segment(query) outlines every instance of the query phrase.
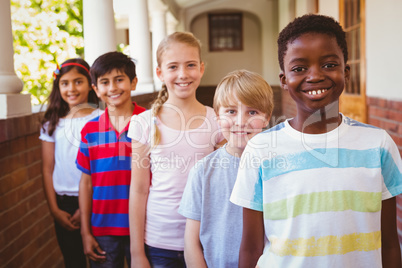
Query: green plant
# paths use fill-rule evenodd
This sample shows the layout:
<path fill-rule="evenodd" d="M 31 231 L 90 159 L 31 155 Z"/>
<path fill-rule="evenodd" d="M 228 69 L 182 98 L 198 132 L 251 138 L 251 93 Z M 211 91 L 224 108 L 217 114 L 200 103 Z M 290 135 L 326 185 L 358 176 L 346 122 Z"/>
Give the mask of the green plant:
<path fill-rule="evenodd" d="M 17 75 L 21 78 L 24 83 L 23 91 L 32 94 L 32 104 L 41 104 L 45 102 L 52 88 L 52 74 L 56 67 L 56 63 L 60 63 L 69 58 L 78 57 L 82 57 L 84 49 L 83 30 L 82 0 L 66 0 L 62 1 L 54 0 L 11 0 L 11 9 L 14 44 L 14 62 Z"/>

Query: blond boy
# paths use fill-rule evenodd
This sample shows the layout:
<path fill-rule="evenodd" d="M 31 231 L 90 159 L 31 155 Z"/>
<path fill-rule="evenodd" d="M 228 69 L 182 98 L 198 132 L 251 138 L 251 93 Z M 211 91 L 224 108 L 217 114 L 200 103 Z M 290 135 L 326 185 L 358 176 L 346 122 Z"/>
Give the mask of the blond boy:
<path fill-rule="evenodd" d="M 271 87 L 260 75 L 246 70 L 239 70 L 228 74 L 220 83 L 217 88 L 214 99 L 214 109 L 217 114 L 218 123 L 227 142 L 224 146 L 199 161 L 190 172 L 179 210 L 181 214 L 187 218 L 185 234 L 185 248 L 184 253 L 187 267 L 237 267 L 239 250 L 242 234 L 242 208 L 230 203 L 229 198 L 233 188 L 237 174 L 240 158 L 248 140 L 267 127 L 273 108 L 273 95 Z"/>

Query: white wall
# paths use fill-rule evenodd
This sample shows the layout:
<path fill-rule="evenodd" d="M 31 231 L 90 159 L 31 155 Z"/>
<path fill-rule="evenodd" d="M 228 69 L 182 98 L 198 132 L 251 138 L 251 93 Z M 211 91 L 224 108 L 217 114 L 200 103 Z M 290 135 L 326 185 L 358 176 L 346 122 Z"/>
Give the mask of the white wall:
<path fill-rule="evenodd" d="M 206 1 L 206 2 L 184 10 L 183 14 L 180 28 L 189 30 L 192 22 L 198 15 L 212 11 L 220 10 L 220 11 L 229 9 L 234 10 L 241 11 L 255 15 L 261 23 L 261 43 L 262 51 L 260 56 L 262 63 L 262 71 L 261 75 L 265 78 L 270 85 L 279 85 L 278 72 L 279 74 L 279 66 L 277 58 L 277 46 L 276 42 L 278 34 L 278 0 L 217 0 L 215 1 Z"/>
<path fill-rule="evenodd" d="M 402 22 L 401 17 L 402 1 L 398 0 L 385 0 L 381 1 L 375 0 L 366 0 L 366 38 L 367 72 L 367 96 L 378 97 L 387 99 L 402 100 L 401 66 L 402 60 Z"/>
<path fill-rule="evenodd" d="M 302 15 L 311 13 L 315 13 L 315 1 L 313 0 L 296 0 L 296 17 L 302 16 Z M 333 2 L 335 2 L 334 0 Z"/>
<path fill-rule="evenodd" d="M 116 44 L 122 44 L 120 43 L 127 44 L 128 44 L 127 35 L 127 29 L 121 29 L 117 28 L 116 31 Z"/>
<path fill-rule="evenodd" d="M 307 0 L 279 0 L 279 31 L 283 29 L 286 25 L 296 17 L 301 16 L 308 13 L 312 13 L 315 9 L 315 1 Z M 319 9 L 317 13 L 333 17 L 334 19 L 339 20 L 339 1 L 318 0 L 318 5 Z"/>
<path fill-rule="evenodd" d="M 261 56 L 262 52 L 261 45 L 261 27 L 257 18 L 247 13 L 243 13 L 243 51 L 209 52 L 208 23 L 208 14 L 203 14 L 194 19 L 190 30 L 202 42 L 202 56 L 206 66 L 204 75 L 201 81 L 201 85 L 217 85 L 220 81 L 228 72 L 239 69 L 245 69 L 262 74 L 262 61 Z"/>
<path fill-rule="evenodd" d="M 319 13 L 325 15 L 330 16 L 339 21 L 339 2 L 337 1 L 319 0 L 319 4 L 318 2 L 319 8 Z"/>
<path fill-rule="evenodd" d="M 293 21 L 293 20 L 296 16 L 296 7 L 295 0 L 280 0 L 279 3 L 278 7 L 279 13 L 279 32 L 285 27 L 286 27 L 289 22 Z"/>

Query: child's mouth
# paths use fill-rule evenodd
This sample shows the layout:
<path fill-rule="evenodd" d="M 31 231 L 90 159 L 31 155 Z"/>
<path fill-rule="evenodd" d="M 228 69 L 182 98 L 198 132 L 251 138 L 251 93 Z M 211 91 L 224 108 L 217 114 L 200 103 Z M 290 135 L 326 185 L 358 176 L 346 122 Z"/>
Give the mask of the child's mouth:
<path fill-rule="evenodd" d="M 67 97 L 72 100 L 76 99 L 76 97 L 77 99 L 79 95 L 77 94 L 73 94 L 75 95 L 68 95 Z"/>
<path fill-rule="evenodd" d="M 121 94 L 122 93 L 118 94 L 110 95 L 109 98 L 114 99 L 118 98 Z"/>
<path fill-rule="evenodd" d="M 251 134 L 251 132 L 241 131 L 232 131 L 232 134 L 237 135 L 247 135 Z"/>
<path fill-rule="evenodd" d="M 186 83 L 177 83 L 178 86 L 182 87 L 186 87 L 190 85 L 192 83 L 190 82 Z"/>
<path fill-rule="evenodd" d="M 315 89 L 317 90 L 313 90 L 303 91 L 310 95 L 319 95 L 324 93 L 329 90 L 327 89 Z"/>

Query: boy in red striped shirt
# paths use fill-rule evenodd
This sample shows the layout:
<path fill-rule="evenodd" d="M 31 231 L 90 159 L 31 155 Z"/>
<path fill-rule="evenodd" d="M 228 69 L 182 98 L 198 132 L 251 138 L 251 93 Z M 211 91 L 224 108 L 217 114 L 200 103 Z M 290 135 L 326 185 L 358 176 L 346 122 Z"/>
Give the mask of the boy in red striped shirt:
<path fill-rule="evenodd" d="M 106 103 L 107 107 L 103 114 L 87 123 L 81 131 L 81 142 L 77 157 L 77 167 L 83 172 L 80 183 L 79 196 L 79 204 L 81 215 L 81 231 L 84 249 L 84 253 L 89 257 L 92 267 L 123 267 L 125 257 L 130 267 L 130 248 L 128 210 L 129 191 L 131 178 L 131 139 L 127 137 L 127 133 L 131 116 L 143 112 L 144 108 L 131 101 L 131 91 L 136 89 L 137 81 L 135 65 L 131 58 L 119 52 L 109 52 L 98 57 L 91 68 L 92 86 L 100 99 Z"/>

